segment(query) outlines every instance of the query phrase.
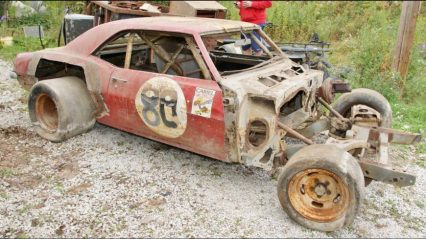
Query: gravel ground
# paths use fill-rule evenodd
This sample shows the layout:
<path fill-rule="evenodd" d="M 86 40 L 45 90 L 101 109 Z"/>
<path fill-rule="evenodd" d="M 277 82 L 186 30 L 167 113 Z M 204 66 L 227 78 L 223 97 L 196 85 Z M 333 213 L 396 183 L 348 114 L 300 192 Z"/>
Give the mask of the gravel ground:
<path fill-rule="evenodd" d="M 418 176 L 416 186 L 399 188 L 374 181 L 365 191 L 366 196 L 359 214 L 352 226 L 330 233 L 323 233 L 303 228 L 292 221 L 281 208 L 276 193 L 277 180 L 261 169 L 227 164 L 97 124 L 90 132 L 60 143 L 51 143 L 37 136 L 30 126 L 26 103 L 28 93 L 21 89 L 17 81 L 8 79 L 10 64 L 0 60 L 0 237 L 28 236 L 33 237 L 80 237 L 84 236 L 107 237 L 298 237 L 426 237 L 426 170 L 413 164 L 414 160 L 425 155 L 415 155 L 411 147 L 392 150 L 392 156 L 405 164 L 407 169 Z"/>

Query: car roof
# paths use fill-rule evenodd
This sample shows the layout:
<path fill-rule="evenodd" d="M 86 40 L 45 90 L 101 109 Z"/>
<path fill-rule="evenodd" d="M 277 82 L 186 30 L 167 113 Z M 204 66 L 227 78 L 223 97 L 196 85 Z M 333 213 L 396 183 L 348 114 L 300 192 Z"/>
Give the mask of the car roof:
<path fill-rule="evenodd" d="M 259 28 L 256 24 L 246 22 L 230 20 L 210 18 L 192 17 L 164 16 L 157 16 L 155 17 L 151 17 L 135 18 L 112 22 L 112 24 L 120 26 L 135 27 L 141 29 L 150 29 L 155 28 L 159 30 L 170 31 L 174 32 L 178 31 L 182 33 L 194 34 L 197 33 L 201 35 L 212 33 L 219 33 L 231 31 L 237 31 L 242 29 L 249 30 Z"/>
<path fill-rule="evenodd" d="M 69 50 L 78 53 L 89 54 L 99 45 L 113 35 L 119 32 L 129 30 L 148 30 L 157 31 L 174 32 L 195 35 L 202 35 L 215 34 L 243 30 L 259 29 L 259 27 L 255 24 L 239 21 L 221 19 L 192 17 L 157 16 L 155 17 L 146 17 L 134 18 L 122 20 L 118 20 L 102 24 L 85 32 L 67 45 L 64 50 Z"/>

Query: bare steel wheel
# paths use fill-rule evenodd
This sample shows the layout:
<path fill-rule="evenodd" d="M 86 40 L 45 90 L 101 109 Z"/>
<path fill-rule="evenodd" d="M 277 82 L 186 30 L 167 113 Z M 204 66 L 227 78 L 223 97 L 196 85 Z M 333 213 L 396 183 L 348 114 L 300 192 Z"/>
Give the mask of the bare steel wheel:
<path fill-rule="evenodd" d="M 349 204 L 349 193 L 347 187 L 339 176 L 329 171 L 322 169 L 307 169 L 307 170 L 297 173 L 291 180 L 288 186 L 289 198 L 291 203 L 296 211 L 308 219 L 320 222 L 327 222 L 335 220 L 343 215 Z"/>
<path fill-rule="evenodd" d="M 50 98 L 48 94 L 41 94 L 36 97 L 35 107 L 35 111 L 37 119 L 41 127 L 51 131 L 55 131 L 57 129 L 58 125 L 58 113 L 56 105 L 54 101 Z"/>
<path fill-rule="evenodd" d="M 343 150 L 332 145 L 310 145 L 300 150 L 292 156 L 287 164 L 282 170 L 279 178 L 277 188 L 279 200 L 283 208 L 291 218 L 301 225 L 312 229 L 324 231 L 333 231 L 352 223 L 359 209 L 363 196 L 364 178 L 363 173 L 356 159 Z"/>

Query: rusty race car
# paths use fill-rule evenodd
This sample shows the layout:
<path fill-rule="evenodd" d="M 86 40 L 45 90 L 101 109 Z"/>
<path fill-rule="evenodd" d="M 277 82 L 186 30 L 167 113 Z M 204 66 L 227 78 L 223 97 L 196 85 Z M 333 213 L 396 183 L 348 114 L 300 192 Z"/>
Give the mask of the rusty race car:
<path fill-rule="evenodd" d="M 373 180 L 404 186 L 414 185 L 416 177 L 389 165 L 388 154 L 388 143 L 412 144 L 420 140 L 420 135 L 390 129 L 392 118 L 392 110 L 387 100 L 377 92 L 367 89 L 351 89 L 346 83 L 324 77 L 324 72 L 293 62 L 281 50 L 257 25 L 237 21 L 183 17 L 152 17 L 114 21 L 92 28 L 63 47 L 19 54 L 14 63 L 20 85 L 30 91 L 28 105 L 30 118 L 39 136 L 56 143 L 91 130 L 96 122 L 229 163 L 238 163 L 270 170 L 281 167 L 277 190 L 281 205 L 291 218 L 300 224 L 316 230 L 333 231 L 351 223 L 361 205 L 364 186 Z M 263 50 L 262 56 L 243 55 L 239 49 L 254 40 Z M 332 106 L 334 93 L 346 92 Z M 327 138 L 315 139 L 321 133 Z M 261 37 L 249 37 L 256 34 Z"/>

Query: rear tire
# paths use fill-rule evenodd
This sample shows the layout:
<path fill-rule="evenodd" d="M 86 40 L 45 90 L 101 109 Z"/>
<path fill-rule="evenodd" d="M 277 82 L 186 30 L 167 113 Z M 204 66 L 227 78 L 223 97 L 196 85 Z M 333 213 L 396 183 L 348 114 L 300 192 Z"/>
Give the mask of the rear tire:
<path fill-rule="evenodd" d="M 35 127 L 36 132 L 42 137 L 54 142 L 59 142 L 85 132 L 92 128 L 96 121 L 92 114 L 95 110 L 95 106 L 92 100 L 85 84 L 80 78 L 69 76 L 37 82 L 31 89 L 28 104 L 29 113 L 31 121 Z"/>
<path fill-rule="evenodd" d="M 279 199 L 282 206 L 291 219 L 308 228 L 323 231 L 333 231 L 348 225 L 352 223 L 360 207 L 363 198 L 364 176 L 362 171 L 356 159 L 348 153 L 341 149 L 331 145 L 310 145 L 300 150 L 292 156 L 287 164 L 283 169 L 279 177 L 277 190 Z"/>

